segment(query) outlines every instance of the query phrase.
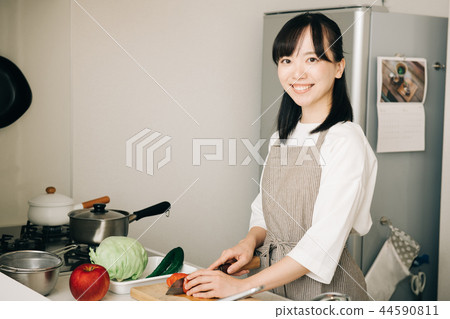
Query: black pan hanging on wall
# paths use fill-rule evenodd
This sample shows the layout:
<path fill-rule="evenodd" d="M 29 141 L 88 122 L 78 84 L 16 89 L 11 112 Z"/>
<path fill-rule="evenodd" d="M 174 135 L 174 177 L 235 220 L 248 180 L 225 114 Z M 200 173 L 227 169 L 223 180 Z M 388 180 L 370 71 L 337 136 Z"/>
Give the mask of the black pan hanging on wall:
<path fill-rule="evenodd" d="M 32 100 L 32 93 L 29 85 L 25 77 L 18 67 L 14 63 L 7 59 L 0 56 L 0 129 L 13 123 L 18 119 L 26 112 L 30 105 Z"/>

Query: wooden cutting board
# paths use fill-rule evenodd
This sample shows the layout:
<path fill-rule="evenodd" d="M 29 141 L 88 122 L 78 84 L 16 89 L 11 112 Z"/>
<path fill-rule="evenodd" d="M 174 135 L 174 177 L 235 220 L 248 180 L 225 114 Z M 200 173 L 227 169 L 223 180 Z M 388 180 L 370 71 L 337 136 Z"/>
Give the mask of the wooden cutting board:
<path fill-rule="evenodd" d="M 168 288 L 167 283 L 157 283 L 159 284 L 146 285 L 148 286 L 133 287 L 130 289 L 130 293 L 131 297 L 137 300 L 146 301 L 208 301 L 217 301 L 217 299 L 196 298 L 185 294 L 177 295 L 166 295 Z M 255 300 L 253 301 L 259 300 L 253 297 L 243 299 L 246 301 Z"/>

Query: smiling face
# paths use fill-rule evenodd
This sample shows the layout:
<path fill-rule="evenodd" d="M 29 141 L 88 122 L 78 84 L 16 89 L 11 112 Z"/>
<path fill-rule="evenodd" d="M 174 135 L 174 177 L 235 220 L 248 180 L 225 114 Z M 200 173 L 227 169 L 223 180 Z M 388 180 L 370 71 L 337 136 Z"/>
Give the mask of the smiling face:
<path fill-rule="evenodd" d="M 283 88 L 295 102 L 297 105 L 301 106 L 303 115 L 305 115 L 309 112 L 314 112 L 316 116 L 325 118 L 329 113 L 332 103 L 332 93 L 335 79 L 341 77 L 345 66 L 345 60 L 343 59 L 339 62 L 334 62 L 331 52 L 325 52 L 329 61 L 316 55 L 310 27 L 307 27 L 299 38 L 296 48 L 290 56 L 282 56 L 278 61 L 278 73 L 279 79 Z"/>

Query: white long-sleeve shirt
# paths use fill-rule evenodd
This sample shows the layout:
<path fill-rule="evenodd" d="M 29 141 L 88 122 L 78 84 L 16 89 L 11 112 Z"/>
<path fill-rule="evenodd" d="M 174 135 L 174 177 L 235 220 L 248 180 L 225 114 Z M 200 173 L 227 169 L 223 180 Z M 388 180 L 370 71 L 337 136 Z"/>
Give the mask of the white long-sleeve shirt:
<path fill-rule="evenodd" d="M 377 165 L 377 160 L 360 126 L 351 122 L 337 123 L 330 128 L 320 150 L 322 170 L 319 190 L 313 212 L 312 224 L 303 237 L 287 255 L 292 258 L 309 270 L 308 276 L 320 282 L 327 284 L 331 282 L 339 260 L 350 231 L 354 230 L 361 236 L 367 234 L 372 224 L 370 209 L 376 179 Z M 312 134 L 308 133 L 319 124 L 305 124 L 299 123 L 287 142 L 288 146 L 316 145 L 319 133 Z M 252 211 L 249 228 L 257 226 L 267 229 L 264 219 L 262 205 L 262 189 L 251 205 Z M 278 138 L 278 131 L 272 135 L 269 145 L 269 149 Z"/>

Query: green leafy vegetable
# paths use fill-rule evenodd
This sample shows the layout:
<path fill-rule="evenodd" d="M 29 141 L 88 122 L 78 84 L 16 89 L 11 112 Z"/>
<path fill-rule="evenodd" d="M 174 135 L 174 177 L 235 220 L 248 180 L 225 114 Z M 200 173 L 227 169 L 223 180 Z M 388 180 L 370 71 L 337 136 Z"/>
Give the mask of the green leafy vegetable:
<path fill-rule="evenodd" d="M 148 261 L 148 254 L 142 245 L 136 240 L 132 238 L 123 236 L 111 236 L 104 239 L 100 244 L 95 251 L 91 247 L 89 255 L 92 263 L 101 265 L 106 268 L 111 279 L 115 279 L 118 281 L 122 281 L 128 279 L 136 280 L 141 276 L 147 265 Z"/>

